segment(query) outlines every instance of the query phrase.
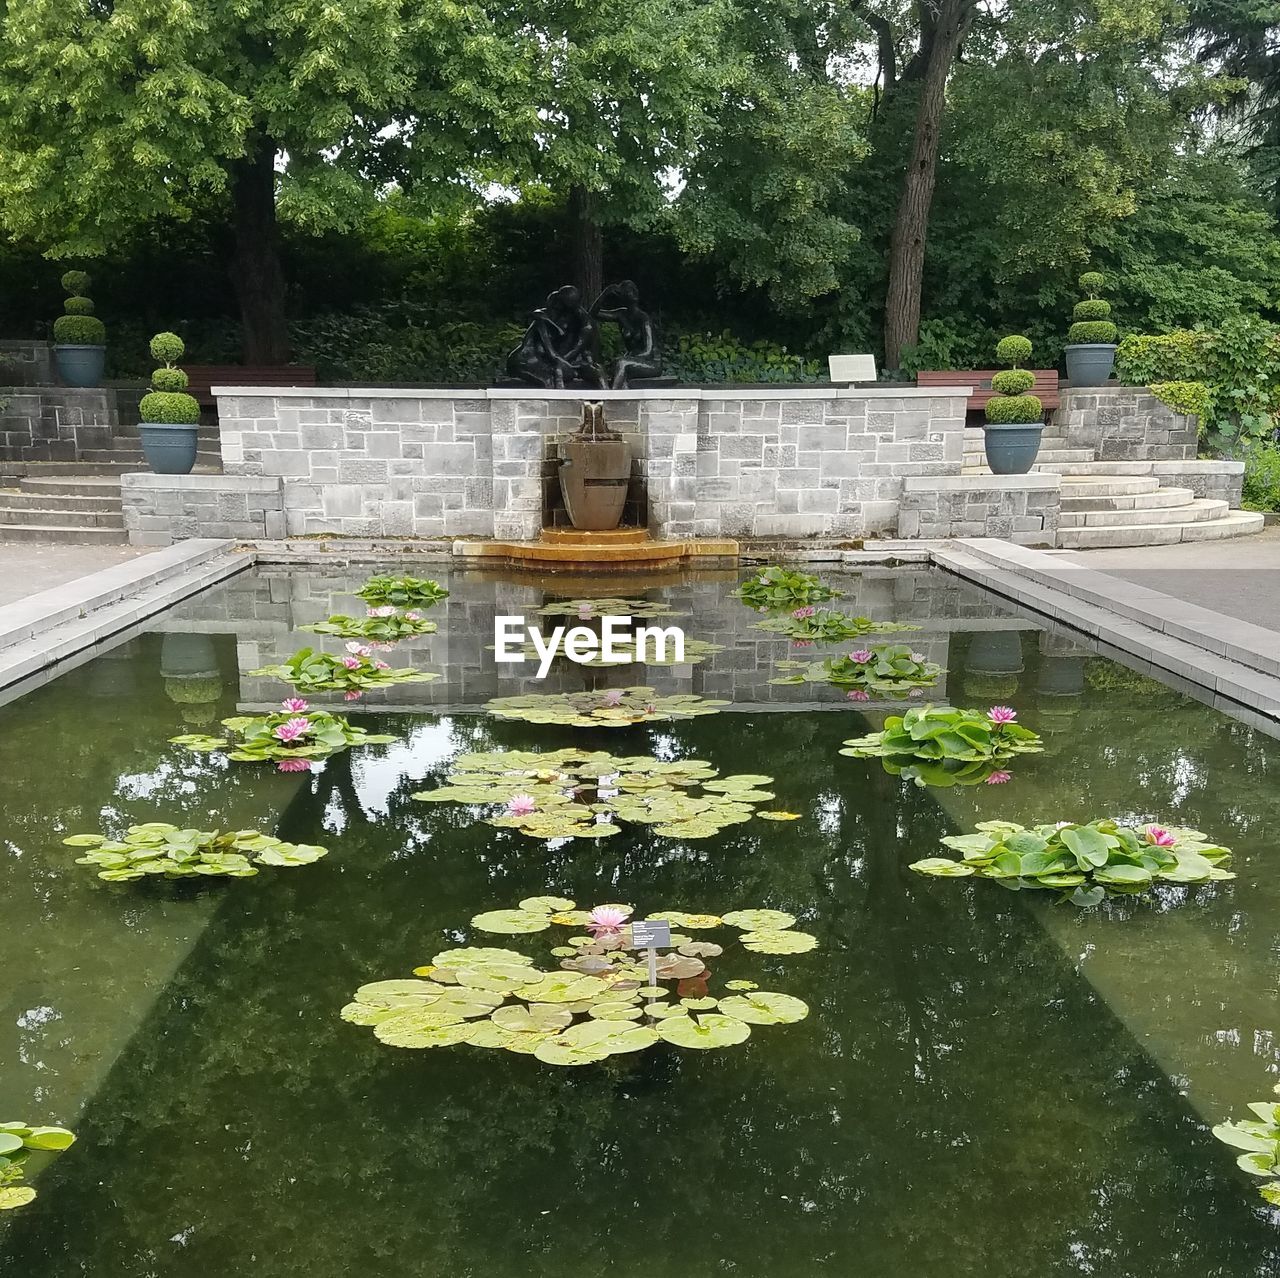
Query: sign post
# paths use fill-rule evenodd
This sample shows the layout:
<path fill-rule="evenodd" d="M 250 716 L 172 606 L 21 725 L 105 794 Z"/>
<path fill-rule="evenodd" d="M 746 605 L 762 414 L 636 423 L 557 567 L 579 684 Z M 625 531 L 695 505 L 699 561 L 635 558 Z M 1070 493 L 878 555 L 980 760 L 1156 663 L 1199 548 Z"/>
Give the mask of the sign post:
<path fill-rule="evenodd" d="M 645 950 L 647 955 L 649 986 L 654 988 L 657 983 L 657 948 L 670 948 L 671 942 L 670 923 L 664 920 L 641 920 L 631 923 L 632 944 L 633 948 Z"/>

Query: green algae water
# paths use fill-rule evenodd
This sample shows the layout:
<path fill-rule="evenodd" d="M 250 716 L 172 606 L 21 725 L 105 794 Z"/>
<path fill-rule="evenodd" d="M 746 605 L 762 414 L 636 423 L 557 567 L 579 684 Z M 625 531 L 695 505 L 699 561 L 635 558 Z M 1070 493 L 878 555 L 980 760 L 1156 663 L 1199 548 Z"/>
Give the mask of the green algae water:
<path fill-rule="evenodd" d="M 397 645 L 393 661 L 440 672 L 438 681 L 369 693 L 354 719 L 398 740 L 336 756 L 313 774 L 290 774 L 183 751 L 167 738 L 276 705 L 287 688 L 247 673 L 318 641 L 297 626 L 356 609 L 361 574 L 247 573 L 152 620 L 144 632 L 0 709 L 0 1118 L 65 1124 L 79 1136 L 71 1151 L 31 1166 L 36 1202 L 0 1217 L 0 1273 L 43 1278 L 162 1278 L 245 1273 L 270 1278 L 511 1278 L 538 1275 L 1010 1278 L 1261 1278 L 1280 1272 L 1280 1217 L 1208 1129 L 1268 1095 L 1280 1075 L 1276 967 L 1280 744 L 1269 735 L 1077 646 L 1073 639 L 937 572 L 887 570 L 840 578 L 842 610 L 921 626 L 906 641 L 948 669 L 937 697 L 961 705 L 1010 704 L 1047 745 L 1002 786 L 922 790 L 837 750 L 884 720 L 832 688 L 771 685 L 777 660 L 842 652 L 849 644 L 797 653 L 729 595 L 735 576 L 600 581 L 454 575 L 434 635 Z M 808 1001 L 806 1021 L 757 1029 L 741 1048 L 689 1053 L 664 1045 L 574 1070 L 474 1047 L 397 1051 L 337 1015 L 359 984 L 408 973 L 451 944 L 512 944 L 545 960 L 550 934 L 494 940 L 467 928 L 472 915 L 544 893 L 658 909 L 784 908 L 821 946 L 799 956 L 752 955 L 731 972 Z M 681 843 L 632 826 L 608 840 L 542 843 L 483 823 L 473 808 L 416 802 L 464 751 L 573 745 L 773 775 L 776 804 L 802 819 L 734 825 L 717 837 Z M 926 880 L 906 868 L 979 820 L 1085 821 L 1101 815 L 1195 826 L 1233 849 L 1237 880 L 1079 911 L 981 880 Z M 493 616 L 533 612 L 552 598 L 642 591 L 715 650 L 693 665 L 599 670 L 558 661 L 546 682 L 492 661 Z M 331 849 L 313 866 L 203 884 L 102 884 L 60 842 L 68 834 L 148 820 L 267 831 Z M 639 683 L 733 701 L 719 716 L 609 730 L 498 721 L 481 713 L 490 697 Z"/>

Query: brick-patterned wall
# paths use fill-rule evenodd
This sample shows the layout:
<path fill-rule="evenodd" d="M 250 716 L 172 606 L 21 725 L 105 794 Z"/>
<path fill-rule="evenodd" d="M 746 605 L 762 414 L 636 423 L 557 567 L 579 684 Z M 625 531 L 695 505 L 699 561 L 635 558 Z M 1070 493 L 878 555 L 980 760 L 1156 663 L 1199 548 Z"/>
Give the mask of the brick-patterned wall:
<path fill-rule="evenodd" d="M 1096 459 L 1106 461 L 1153 461 L 1193 459 L 1196 454 L 1198 433 L 1196 418 L 1176 413 L 1144 387 L 1107 386 L 1092 388 L 1065 388 L 1048 434 L 1064 437 L 1066 448 L 1092 448 Z"/>
<path fill-rule="evenodd" d="M 0 461 L 23 462 L 54 461 L 75 461 L 85 450 L 111 449 L 113 436 L 119 432 L 120 414 L 117 391 L 111 388 L 69 388 L 49 386 L 0 387 Z"/>
<path fill-rule="evenodd" d="M 1061 477 L 1055 474 L 989 475 L 910 477 L 903 482 L 897 534 L 905 538 L 996 537 L 1031 546 L 1056 546 L 1059 521 Z"/>
<path fill-rule="evenodd" d="M 159 475 L 147 471 L 121 475 L 121 492 L 124 523 L 132 545 L 167 546 L 174 541 L 197 537 L 220 537 L 242 539 L 284 538 L 283 482 L 277 477 L 244 475 Z"/>
<path fill-rule="evenodd" d="M 47 386 L 55 384 L 52 351 L 50 343 L 36 341 L 0 340 L 0 382 L 17 386 Z"/>

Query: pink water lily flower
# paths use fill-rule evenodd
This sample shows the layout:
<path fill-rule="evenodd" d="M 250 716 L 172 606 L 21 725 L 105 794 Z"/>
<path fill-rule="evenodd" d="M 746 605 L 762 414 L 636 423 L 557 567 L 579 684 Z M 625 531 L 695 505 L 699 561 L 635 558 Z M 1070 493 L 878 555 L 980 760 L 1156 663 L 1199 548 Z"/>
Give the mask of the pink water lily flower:
<path fill-rule="evenodd" d="M 807 639 L 792 639 L 792 647 L 799 648 L 810 648 L 814 646 L 814 641 Z"/>
<path fill-rule="evenodd" d="M 586 927 L 596 936 L 613 934 L 620 931 L 627 918 L 627 912 L 617 907 L 607 906 L 597 906 L 590 913 Z"/>
<path fill-rule="evenodd" d="M 1158 847 L 1172 847 L 1176 841 L 1174 835 L 1164 828 L 1153 824 L 1146 827 L 1146 839 L 1149 844 Z"/>
<path fill-rule="evenodd" d="M 417 622 L 421 620 L 421 614 L 416 611 L 407 611 L 404 615 L 405 619 L 412 622 Z"/>
<path fill-rule="evenodd" d="M 349 655 L 341 658 L 341 664 L 346 668 L 350 670 L 356 670 L 360 668 L 362 664 L 360 658 Z"/>
<path fill-rule="evenodd" d="M 357 690 L 349 690 L 345 692 L 343 697 L 344 701 L 352 701 L 360 699 L 363 694 Z"/>
<path fill-rule="evenodd" d="M 578 606 L 578 615 L 579 619 L 589 619 L 594 613 L 594 607 L 588 603 L 583 603 Z"/>
<path fill-rule="evenodd" d="M 521 793 L 513 796 L 506 803 L 507 814 L 513 816 L 528 816 L 537 810 L 536 800 L 530 795 Z"/>
<path fill-rule="evenodd" d="M 603 704 L 607 707 L 617 707 L 621 705 L 623 700 L 624 694 L 621 690 L 615 689 L 605 691 L 603 698 Z"/>
<path fill-rule="evenodd" d="M 379 659 L 374 661 L 374 666 L 376 670 L 383 671 L 390 669 L 389 663 L 386 662 Z"/>
<path fill-rule="evenodd" d="M 846 694 L 848 700 L 859 702 L 866 702 L 870 700 L 869 693 L 862 689 L 853 689 Z"/>
<path fill-rule="evenodd" d="M 872 655 L 870 651 L 866 649 L 860 649 L 850 652 L 850 660 L 863 665 L 872 659 Z"/>
<path fill-rule="evenodd" d="M 988 713 L 988 718 L 994 725 L 1001 725 L 1010 723 L 1016 720 L 1017 714 L 1015 710 L 1007 706 L 992 706 Z"/>
<path fill-rule="evenodd" d="M 289 773 L 305 771 L 311 771 L 311 765 L 308 760 L 296 758 L 286 758 L 278 761 L 277 765 L 278 771 Z"/>
<path fill-rule="evenodd" d="M 291 742 L 309 733 L 311 729 L 310 721 L 304 717 L 294 717 L 274 728 L 274 735 L 283 742 Z"/>
<path fill-rule="evenodd" d="M 991 773 L 985 780 L 985 784 L 992 785 L 1004 784 L 1012 779 L 1012 775 L 1009 771 L 997 770 Z"/>
<path fill-rule="evenodd" d="M 294 713 L 300 713 L 305 712 L 308 708 L 308 703 L 305 699 L 294 697 L 284 699 L 282 706 L 284 710 Z"/>
<path fill-rule="evenodd" d="M 365 657 L 370 655 L 371 650 L 368 646 L 356 641 L 348 641 L 345 646 L 347 652 L 360 657 Z"/>
<path fill-rule="evenodd" d="M 806 606 L 795 609 L 791 614 L 794 619 L 801 620 L 812 618 L 815 614 L 815 609 L 811 606 Z"/>
<path fill-rule="evenodd" d="M 924 663 L 926 660 L 925 654 L 918 652 L 912 652 L 910 655 L 911 660 L 918 663 Z"/>
<path fill-rule="evenodd" d="M 918 687 L 913 687 L 908 691 L 908 695 L 910 698 L 917 699 L 923 697 L 923 690 Z"/>
<path fill-rule="evenodd" d="M 390 605 L 368 608 L 368 616 L 379 618 L 383 618 L 395 615 L 396 611 L 395 607 Z"/>

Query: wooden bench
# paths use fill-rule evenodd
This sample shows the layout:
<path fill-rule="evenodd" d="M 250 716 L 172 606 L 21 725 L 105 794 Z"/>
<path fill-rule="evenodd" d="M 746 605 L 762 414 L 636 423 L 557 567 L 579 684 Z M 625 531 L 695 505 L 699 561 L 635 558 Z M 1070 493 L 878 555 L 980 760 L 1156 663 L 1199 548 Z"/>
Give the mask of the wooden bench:
<path fill-rule="evenodd" d="M 921 371 L 916 376 L 917 387 L 971 385 L 975 388 L 967 402 L 968 413 L 980 412 L 996 393 L 991 388 L 991 380 L 1000 370 L 971 370 L 967 371 Z M 1036 382 L 1029 392 L 1040 398 L 1047 414 L 1060 406 L 1059 373 L 1055 370 L 1037 369 L 1032 371 Z"/>
<path fill-rule="evenodd" d="M 188 390 L 203 408 L 212 408 L 216 406 L 212 391 L 212 386 L 316 386 L 316 371 L 313 366 L 295 365 L 272 366 L 256 365 L 181 365 L 189 380 Z"/>

